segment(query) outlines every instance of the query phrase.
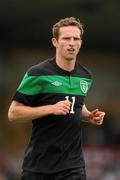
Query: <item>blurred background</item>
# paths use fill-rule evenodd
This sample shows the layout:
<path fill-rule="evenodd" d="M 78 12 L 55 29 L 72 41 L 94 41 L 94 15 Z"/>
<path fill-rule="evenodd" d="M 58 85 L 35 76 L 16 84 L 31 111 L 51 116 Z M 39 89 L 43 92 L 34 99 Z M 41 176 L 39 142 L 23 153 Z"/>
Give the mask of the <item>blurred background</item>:
<path fill-rule="evenodd" d="M 86 103 L 89 109 L 98 108 L 106 112 L 104 124 L 100 127 L 96 127 L 86 123 L 83 124 L 83 144 L 88 180 L 120 180 L 120 129 L 120 121 L 119 117 L 120 109 L 120 80 L 119 82 L 120 71 L 120 0 L 99 0 L 101 1 L 93 0 L 43 0 L 1 0 L 0 3 L 0 180 L 18 180 L 21 172 L 21 166 L 25 149 L 28 142 L 31 130 L 31 123 L 11 123 L 8 121 L 7 114 L 11 100 L 24 74 L 29 67 L 49 57 L 54 56 L 55 50 L 52 46 L 51 41 L 52 35 L 51 31 L 52 27 L 59 19 L 71 16 L 79 18 L 84 25 L 85 32 L 83 38 L 83 45 L 79 54 L 78 59 L 80 62 L 93 72 L 94 78 L 94 83 L 86 99 Z"/>

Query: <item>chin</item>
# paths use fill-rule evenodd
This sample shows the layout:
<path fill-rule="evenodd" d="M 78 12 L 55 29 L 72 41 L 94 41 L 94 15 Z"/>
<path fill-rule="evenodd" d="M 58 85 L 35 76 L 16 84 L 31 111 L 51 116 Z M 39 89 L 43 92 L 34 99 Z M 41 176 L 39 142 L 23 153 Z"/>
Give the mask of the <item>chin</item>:
<path fill-rule="evenodd" d="M 67 55 L 66 60 L 71 61 L 75 60 L 76 58 L 76 56 L 74 56 L 70 55 L 72 56 L 68 56 Z"/>

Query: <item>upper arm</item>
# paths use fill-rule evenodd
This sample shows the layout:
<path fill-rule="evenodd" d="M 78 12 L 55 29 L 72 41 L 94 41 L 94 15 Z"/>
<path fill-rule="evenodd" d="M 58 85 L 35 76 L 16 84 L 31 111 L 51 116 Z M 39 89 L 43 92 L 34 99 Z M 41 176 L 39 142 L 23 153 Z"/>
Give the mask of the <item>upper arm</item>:
<path fill-rule="evenodd" d="M 9 110 L 12 109 L 13 109 L 17 106 L 23 106 L 25 105 L 17 101 L 13 100 L 10 106 Z"/>

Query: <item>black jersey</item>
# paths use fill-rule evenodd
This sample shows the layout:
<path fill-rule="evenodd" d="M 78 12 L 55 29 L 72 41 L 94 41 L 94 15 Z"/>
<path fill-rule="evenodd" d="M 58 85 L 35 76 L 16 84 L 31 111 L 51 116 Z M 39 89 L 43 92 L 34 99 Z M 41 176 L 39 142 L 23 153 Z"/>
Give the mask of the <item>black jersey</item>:
<path fill-rule="evenodd" d="M 84 166 L 84 161 L 81 148 L 81 125 L 82 119 L 81 114 L 81 110 L 84 103 L 84 98 L 85 98 L 92 83 L 92 77 L 90 72 L 84 67 L 77 62 L 73 71 L 69 72 L 62 69 L 57 65 L 55 59 L 50 59 L 45 61 L 30 68 L 25 75 L 20 85 L 17 90 L 13 99 L 26 105 L 34 107 L 46 105 L 54 104 L 62 100 L 67 99 L 71 101 L 71 108 L 69 114 L 65 115 L 50 115 L 39 118 L 32 121 L 32 132 L 31 136 L 30 141 L 26 150 L 23 164 L 23 168 L 25 171 L 46 173 L 57 172 L 66 169 L 80 167 Z"/>

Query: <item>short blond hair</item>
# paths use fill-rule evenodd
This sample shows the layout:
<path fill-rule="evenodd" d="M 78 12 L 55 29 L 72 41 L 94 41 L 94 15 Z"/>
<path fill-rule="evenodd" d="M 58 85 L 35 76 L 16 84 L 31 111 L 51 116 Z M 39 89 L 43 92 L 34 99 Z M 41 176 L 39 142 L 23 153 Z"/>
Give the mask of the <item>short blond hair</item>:
<path fill-rule="evenodd" d="M 66 17 L 68 18 L 61 19 L 55 24 L 53 25 L 52 32 L 54 38 L 58 39 L 59 37 L 59 30 L 61 27 L 70 26 L 75 26 L 79 28 L 81 33 L 81 39 L 84 32 L 83 25 L 80 21 L 81 20 L 74 18 L 76 17 Z"/>

